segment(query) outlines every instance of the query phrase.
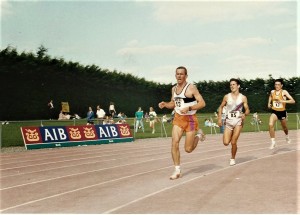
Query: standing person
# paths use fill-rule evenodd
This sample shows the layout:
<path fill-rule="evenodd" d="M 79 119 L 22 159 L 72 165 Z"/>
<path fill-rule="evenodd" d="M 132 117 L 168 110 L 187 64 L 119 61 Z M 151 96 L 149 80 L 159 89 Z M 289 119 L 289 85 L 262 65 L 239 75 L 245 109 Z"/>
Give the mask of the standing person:
<path fill-rule="evenodd" d="M 269 132 L 271 140 L 271 144 L 269 148 L 274 149 L 276 145 L 275 136 L 275 132 L 274 125 L 277 120 L 280 120 L 282 128 L 286 136 L 286 139 L 287 143 L 291 143 L 288 135 L 288 131 L 286 119 L 287 115 L 286 108 L 285 109 L 286 104 L 292 104 L 296 103 L 292 96 L 288 93 L 288 91 L 282 89 L 283 85 L 283 80 L 281 79 L 277 79 L 274 81 L 274 85 L 275 89 L 271 91 L 268 101 L 268 108 L 272 109 L 272 111 L 271 115 L 269 119 Z"/>
<path fill-rule="evenodd" d="M 229 163 L 231 167 L 236 164 L 235 159 L 237 151 L 237 141 L 240 135 L 246 115 L 250 114 L 250 111 L 247 100 L 247 97 L 239 92 L 240 86 L 240 80 L 232 78 L 229 82 L 230 84 L 230 88 L 231 92 L 225 95 L 221 104 L 218 110 L 218 125 L 222 127 L 222 111 L 225 106 L 226 110 L 225 116 L 226 116 L 224 124 L 225 124 L 225 127 L 223 135 L 223 145 L 228 146 L 230 142 L 232 147 L 231 150 L 231 158 Z M 244 107 L 245 113 L 242 112 Z"/>
<path fill-rule="evenodd" d="M 173 173 L 170 177 L 171 180 L 177 179 L 181 176 L 180 161 L 180 156 L 179 143 L 185 131 L 186 136 L 185 139 L 185 152 L 191 153 L 195 149 L 197 145 L 199 140 L 204 141 L 205 136 L 202 130 L 198 128 L 198 122 L 196 114 L 196 111 L 205 107 L 205 102 L 195 85 L 187 82 L 187 78 L 188 76 L 186 67 L 181 66 L 176 69 L 175 77 L 178 83 L 172 88 L 171 92 L 172 94 L 170 102 L 166 102 L 162 101 L 157 105 L 161 108 L 175 109 L 175 113 L 173 121 L 172 136 L 172 146 L 171 150 L 173 162 L 175 167 L 175 169 Z"/>
<path fill-rule="evenodd" d="M 152 127 L 152 134 L 156 133 L 155 132 L 155 124 L 157 115 L 156 112 L 155 112 L 153 107 L 150 107 L 149 116 L 149 124 L 151 129 Z"/>
<path fill-rule="evenodd" d="M 110 102 L 109 108 L 109 112 L 112 118 L 114 118 L 114 116 L 116 113 L 114 102 Z"/>
<path fill-rule="evenodd" d="M 89 109 L 87 113 L 87 125 L 94 124 L 93 120 L 94 118 L 94 113 L 91 106 L 90 108 L 89 106 Z"/>
<path fill-rule="evenodd" d="M 97 119 L 101 120 L 100 121 L 100 124 L 103 124 L 103 120 L 105 119 L 105 114 L 106 114 L 104 110 L 99 106 L 101 105 L 97 105 L 97 109 L 96 113 Z"/>
<path fill-rule="evenodd" d="M 144 113 L 143 115 L 143 111 L 141 107 L 139 107 L 137 111 L 135 113 L 136 123 L 135 128 L 135 132 L 137 132 L 139 128 L 139 126 L 142 128 L 143 134 L 144 132 L 143 117 Z"/>
<path fill-rule="evenodd" d="M 50 120 L 54 119 L 54 107 L 53 100 L 50 100 L 48 104 L 49 112 L 49 114 Z"/>

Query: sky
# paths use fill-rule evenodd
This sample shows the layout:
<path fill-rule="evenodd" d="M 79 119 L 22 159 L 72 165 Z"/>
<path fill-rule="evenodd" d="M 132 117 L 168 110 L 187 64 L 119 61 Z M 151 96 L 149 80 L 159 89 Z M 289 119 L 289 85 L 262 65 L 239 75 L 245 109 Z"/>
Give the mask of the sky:
<path fill-rule="evenodd" d="M 188 71 L 188 81 L 192 82 L 207 81 L 225 81 L 231 78 L 252 79 L 260 78 L 268 79 L 270 74 L 275 78 L 284 78 L 299 77 L 297 51 L 297 15 L 299 8 L 297 1 L 163 1 L 90 1 L 69 0 L 63 1 L 25 0 L 21 1 L 1 0 L 1 37 L 0 48 L 4 49 L 9 45 L 16 48 L 20 52 L 36 52 L 38 47 L 42 45 L 48 49 L 47 54 L 52 57 L 63 58 L 67 61 L 78 62 L 83 65 L 95 65 L 103 69 L 115 70 L 124 73 L 129 73 L 139 78 L 164 84 L 175 83 L 175 71 L 178 66 L 185 66 Z"/>

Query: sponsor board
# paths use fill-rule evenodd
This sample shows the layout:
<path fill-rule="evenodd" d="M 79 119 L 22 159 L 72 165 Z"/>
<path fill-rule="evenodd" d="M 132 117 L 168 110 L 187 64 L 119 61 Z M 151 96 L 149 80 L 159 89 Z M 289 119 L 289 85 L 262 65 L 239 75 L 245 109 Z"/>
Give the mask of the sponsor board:
<path fill-rule="evenodd" d="M 75 146 L 86 145 L 103 144 L 125 142 L 132 142 L 133 140 L 132 134 L 130 130 L 130 126 L 127 124 L 113 124 L 109 125 L 93 125 L 65 126 L 58 126 L 30 127 L 21 127 L 21 131 L 26 150 L 27 149 L 32 149 L 47 148 L 62 147 Z"/>

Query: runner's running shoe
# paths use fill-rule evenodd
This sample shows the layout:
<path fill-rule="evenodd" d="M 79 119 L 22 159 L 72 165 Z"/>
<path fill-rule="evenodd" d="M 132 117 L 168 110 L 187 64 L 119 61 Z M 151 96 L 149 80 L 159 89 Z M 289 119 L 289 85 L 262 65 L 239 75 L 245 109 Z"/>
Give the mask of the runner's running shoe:
<path fill-rule="evenodd" d="M 269 148 L 270 149 L 272 150 L 273 149 L 276 147 L 276 142 L 271 142 L 271 144 Z"/>
<path fill-rule="evenodd" d="M 198 136 L 200 141 L 202 142 L 206 139 L 206 135 L 204 133 L 202 129 L 199 129 L 197 132 L 196 136 Z"/>
<path fill-rule="evenodd" d="M 170 176 L 170 180 L 174 180 L 179 178 L 181 175 L 181 170 L 174 170 L 173 174 Z"/>

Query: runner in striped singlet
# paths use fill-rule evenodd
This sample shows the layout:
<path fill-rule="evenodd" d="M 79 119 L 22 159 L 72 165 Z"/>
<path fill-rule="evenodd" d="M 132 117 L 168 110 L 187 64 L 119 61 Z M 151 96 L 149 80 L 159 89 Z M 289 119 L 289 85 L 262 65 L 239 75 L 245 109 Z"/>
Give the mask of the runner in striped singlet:
<path fill-rule="evenodd" d="M 223 145 L 228 146 L 230 142 L 232 146 L 231 151 L 231 158 L 229 163 L 231 167 L 236 164 L 235 158 L 237 151 L 237 141 L 241 132 L 245 118 L 250 112 L 246 96 L 242 95 L 239 91 L 240 85 L 240 80 L 231 78 L 230 81 L 230 86 L 231 92 L 225 95 L 221 104 L 218 110 L 218 125 L 222 127 L 222 111 L 223 107 L 226 107 L 226 111 L 225 128 L 223 135 Z M 243 108 L 246 109 L 244 113 L 242 112 Z"/>

